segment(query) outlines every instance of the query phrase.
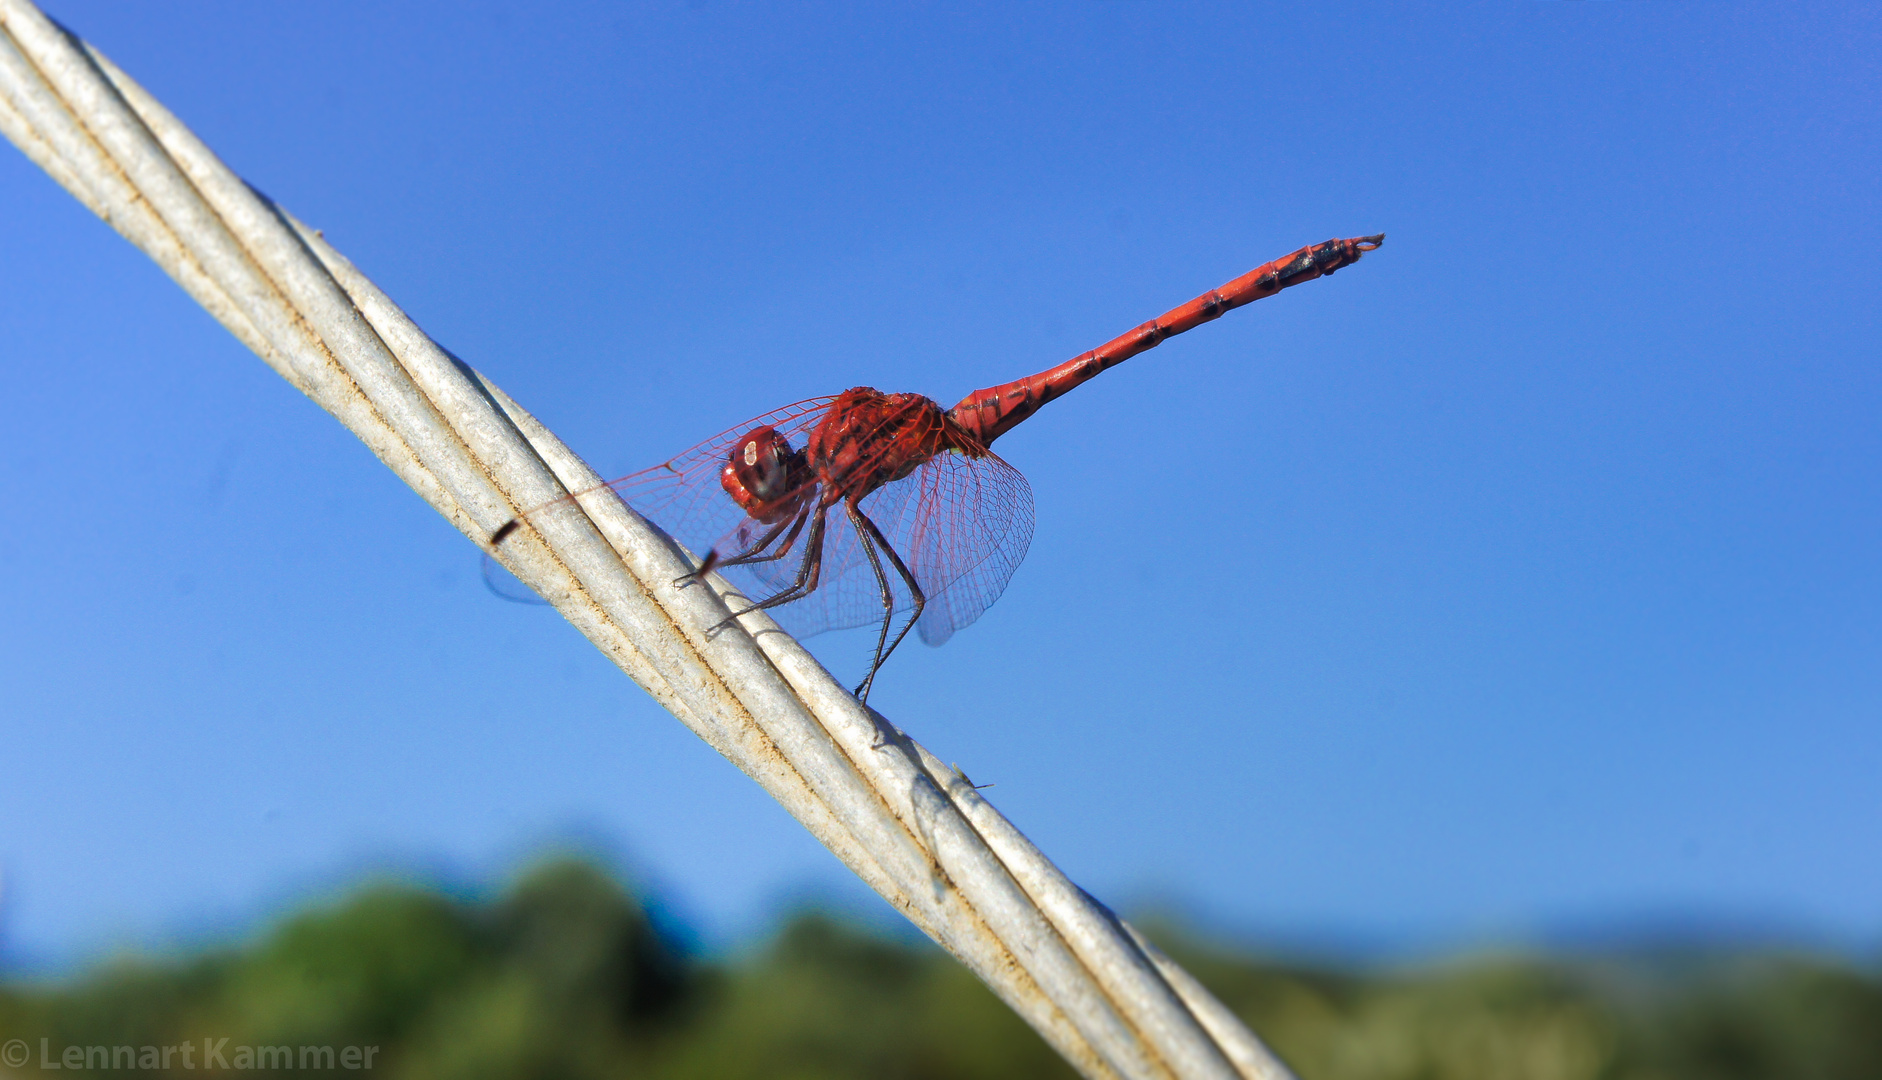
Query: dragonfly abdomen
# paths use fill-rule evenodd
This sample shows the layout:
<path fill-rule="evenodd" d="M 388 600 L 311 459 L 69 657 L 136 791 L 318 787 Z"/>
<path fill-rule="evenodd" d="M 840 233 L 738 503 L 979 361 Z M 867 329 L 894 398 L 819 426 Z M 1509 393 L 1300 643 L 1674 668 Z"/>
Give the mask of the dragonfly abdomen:
<path fill-rule="evenodd" d="M 1100 373 L 1171 338 L 1238 307 L 1290 287 L 1326 275 L 1357 261 L 1364 253 L 1381 246 L 1383 235 L 1329 241 L 1307 247 L 1265 264 L 1236 279 L 1063 364 L 1027 378 L 972 393 L 945 414 L 984 447 L 1037 411 L 1040 407 Z"/>

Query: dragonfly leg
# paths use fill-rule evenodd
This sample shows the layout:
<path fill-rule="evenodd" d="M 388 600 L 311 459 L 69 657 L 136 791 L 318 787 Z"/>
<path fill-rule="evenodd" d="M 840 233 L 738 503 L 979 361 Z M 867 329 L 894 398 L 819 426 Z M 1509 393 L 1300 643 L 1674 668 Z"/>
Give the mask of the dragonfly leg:
<path fill-rule="evenodd" d="M 761 558 L 755 556 L 775 540 L 780 532 L 794 523 L 790 519 L 773 526 L 758 540 L 738 555 L 730 558 L 721 558 L 716 549 L 710 549 L 698 567 L 674 581 L 675 587 L 685 587 L 702 579 L 704 575 L 721 567 L 767 561 L 781 557 L 795 537 L 795 529 L 779 553 Z M 801 527 L 802 518 L 801 514 L 794 524 Z"/>
<path fill-rule="evenodd" d="M 827 504 L 820 503 L 811 514 L 811 526 L 807 537 L 803 561 L 793 584 L 775 595 L 731 614 L 728 618 L 712 629 L 717 630 L 732 623 L 739 617 L 752 611 L 763 610 L 799 599 L 815 591 L 820 578 L 826 520 Z"/>
<path fill-rule="evenodd" d="M 788 555 L 805 523 L 810 519 L 811 511 L 807 508 L 791 518 L 781 522 L 766 533 L 764 537 L 738 556 L 717 562 L 717 566 L 749 565 L 780 560 Z M 767 555 L 758 555 L 786 529 L 790 529 L 775 551 Z"/>
<path fill-rule="evenodd" d="M 884 659 L 884 645 L 894 617 L 894 597 L 888 581 L 876 552 L 876 543 L 870 535 L 874 528 L 866 531 L 863 522 L 867 520 L 852 501 L 846 504 L 846 509 L 862 541 L 862 546 L 877 580 L 884 611 L 877 644 L 869 673 L 863 681 L 853 692 L 861 702 L 866 703 L 868 691 Z"/>
<path fill-rule="evenodd" d="M 884 617 L 873 662 L 869 674 L 855 692 L 859 700 L 865 703 L 874 678 L 882 665 L 920 618 L 926 602 L 925 594 L 910 571 L 876 525 L 860 509 L 855 499 L 850 499 L 846 505 L 847 511 L 863 541 L 863 547 L 877 578 L 884 606 Z M 894 596 L 876 553 L 877 547 L 888 558 L 911 592 L 913 613 L 892 641 L 888 641 L 888 632 L 894 620 Z"/>

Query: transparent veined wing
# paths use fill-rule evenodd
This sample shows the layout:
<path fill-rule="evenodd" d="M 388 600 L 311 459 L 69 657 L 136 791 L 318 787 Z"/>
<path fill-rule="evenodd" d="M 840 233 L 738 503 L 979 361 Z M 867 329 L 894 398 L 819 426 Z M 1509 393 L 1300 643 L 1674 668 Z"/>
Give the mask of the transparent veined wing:
<path fill-rule="evenodd" d="M 1033 528 L 1033 501 L 1026 479 L 995 455 L 972 456 L 948 450 L 927 460 L 906 477 L 884 485 L 859 501 L 859 510 L 874 523 L 922 587 L 927 603 L 917 628 L 923 640 L 936 646 L 979 617 L 1001 594 L 1028 548 Z M 525 515 L 526 522 L 559 512 L 580 512 L 576 504 L 609 490 L 698 556 L 714 551 L 721 559 L 735 559 L 759 549 L 775 558 L 721 566 L 717 571 L 755 603 L 780 595 L 807 574 L 813 527 L 808 516 L 793 534 L 787 526 L 755 520 L 726 493 L 719 476 L 734 448 L 754 429 L 770 426 L 801 451 L 835 398 L 806 400 L 737 425 L 657 466 L 557 500 Z M 885 579 L 897 615 L 912 611 L 912 594 L 886 557 L 874 563 L 842 499 L 825 508 L 815 588 L 802 597 L 768 609 L 780 625 L 797 637 L 881 623 Z M 821 503 L 823 493 L 813 477 L 798 489 L 809 509 Z"/>

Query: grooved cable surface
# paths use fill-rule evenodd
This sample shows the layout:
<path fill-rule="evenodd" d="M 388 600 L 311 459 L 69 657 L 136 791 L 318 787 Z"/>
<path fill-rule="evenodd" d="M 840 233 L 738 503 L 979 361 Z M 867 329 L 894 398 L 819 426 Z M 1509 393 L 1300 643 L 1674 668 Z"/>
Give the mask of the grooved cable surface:
<path fill-rule="evenodd" d="M 723 582 L 711 590 L 673 586 L 693 564 L 605 490 L 582 500 L 584 512 L 532 523 L 505 545 L 507 564 L 682 722 L 756 781 L 869 885 L 975 973 L 1087 1077 L 1284 1078 L 1290 1075 L 1238 1020 L 1185 973 L 1067 879 L 960 776 L 862 704 L 762 613 L 742 617 L 742 632 L 707 633 L 727 615 Z M 324 240 L 236 177 L 178 121 L 99 54 L 23 0 L 0 0 L 0 130 L 67 190 L 146 253 L 258 356 L 357 435 L 381 460 L 455 526 L 479 543 L 521 510 L 601 482 L 591 469 L 515 403 L 434 342 Z"/>

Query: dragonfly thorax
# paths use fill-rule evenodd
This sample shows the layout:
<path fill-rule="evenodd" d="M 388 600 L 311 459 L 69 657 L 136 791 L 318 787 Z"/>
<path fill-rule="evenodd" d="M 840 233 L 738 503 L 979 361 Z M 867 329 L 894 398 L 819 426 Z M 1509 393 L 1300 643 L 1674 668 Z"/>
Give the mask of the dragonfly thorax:
<path fill-rule="evenodd" d="M 942 451 L 961 448 L 961 432 L 934 401 L 917 393 L 884 394 L 866 386 L 845 391 L 830 407 L 826 417 L 812 432 L 807 448 L 808 459 L 834 497 L 861 499 L 884 485 L 903 478 Z"/>

